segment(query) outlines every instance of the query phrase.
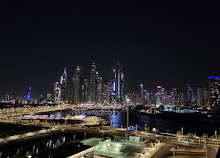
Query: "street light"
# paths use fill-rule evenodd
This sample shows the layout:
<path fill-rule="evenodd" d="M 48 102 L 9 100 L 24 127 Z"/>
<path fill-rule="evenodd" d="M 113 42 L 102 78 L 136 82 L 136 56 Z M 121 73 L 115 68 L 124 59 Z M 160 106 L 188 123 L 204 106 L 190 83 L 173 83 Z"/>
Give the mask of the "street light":
<path fill-rule="evenodd" d="M 218 140 L 217 135 L 217 131 L 215 131 L 215 137 L 217 141 L 217 147 L 218 145 Z"/>

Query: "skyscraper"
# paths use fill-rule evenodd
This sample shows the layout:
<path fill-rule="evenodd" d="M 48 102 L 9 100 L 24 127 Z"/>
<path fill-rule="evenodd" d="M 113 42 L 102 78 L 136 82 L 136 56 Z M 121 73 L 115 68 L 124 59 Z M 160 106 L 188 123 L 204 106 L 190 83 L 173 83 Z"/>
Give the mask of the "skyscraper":
<path fill-rule="evenodd" d="M 117 98 L 116 100 L 117 96 L 116 98 L 117 90 L 117 74 L 116 69 L 113 69 L 112 84 L 111 88 L 112 86 L 111 91 L 111 104 L 117 104 Z"/>
<path fill-rule="evenodd" d="M 29 87 L 26 95 L 26 99 L 27 101 L 31 101 L 32 98 L 31 93 L 31 87 Z"/>
<path fill-rule="evenodd" d="M 96 97 L 96 85 L 97 87 L 96 78 L 96 66 L 94 62 L 91 66 L 91 74 L 90 78 L 89 93 L 89 102 L 91 103 L 95 103 Z"/>
<path fill-rule="evenodd" d="M 214 107 L 220 108 L 220 76 L 210 76 L 209 79 L 209 84 L 210 96 L 211 106 Z"/>
<path fill-rule="evenodd" d="M 122 103 L 124 99 L 124 73 L 123 73 L 121 65 L 118 63 L 118 67 L 117 80 L 117 101 L 120 103 Z"/>
<path fill-rule="evenodd" d="M 139 101 L 142 105 L 145 104 L 145 98 L 144 91 L 144 87 L 142 83 L 140 85 L 140 101 Z"/>
<path fill-rule="evenodd" d="M 52 103 L 53 98 L 52 100 L 52 94 L 47 94 L 47 104 L 52 104 L 53 102 Z"/>
<path fill-rule="evenodd" d="M 205 107 L 209 105 L 210 105 L 210 97 L 208 88 L 203 87 L 205 88 L 203 88 L 197 87 L 197 106 L 201 107 Z"/>
<path fill-rule="evenodd" d="M 100 77 L 98 71 L 96 74 L 97 85 L 96 89 L 97 87 L 96 94 L 96 103 L 100 105 L 101 103 L 102 105 L 102 77 Z"/>
<path fill-rule="evenodd" d="M 111 88 L 111 83 L 107 81 L 104 81 L 103 86 L 103 101 L 101 101 L 105 104 L 109 104 L 110 102 Z"/>
<path fill-rule="evenodd" d="M 124 73 L 123 73 L 121 65 L 118 62 L 117 67 L 117 69 L 113 69 L 112 84 L 111 101 L 112 104 L 122 104 L 124 100 Z"/>
<path fill-rule="evenodd" d="M 67 75 L 66 68 L 64 68 L 64 70 L 62 74 L 61 73 L 60 81 L 61 95 L 61 101 L 66 101 L 67 99 L 66 93 L 67 89 L 66 90 L 67 80 Z"/>
<path fill-rule="evenodd" d="M 76 67 L 78 68 L 76 68 L 73 80 L 73 94 L 74 104 L 80 104 L 81 102 L 81 85 L 82 79 L 81 70 L 79 66 Z"/>
<path fill-rule="evenodd" d="M 89 83 L 88 79 L 83 78 L 85 79 L 82 80 L 81 89 L 81 103 L 87 103 L 88 101 L 89 87 Z"/>
<path fill-rule="evenodd" d="M 179 104 L 182 105 L 183 105 L 185 101 L 185 99 L 184 95 L 185 97 L 184 93 L 180 93 L 179 96 Z"/>
<path fill-rule="evenodd" d="M 177 98 L 178 100 L 177 95 L 177 88 L 172 88 L 170 94 L 171 92 L 172 100 L 172 106 L 176 106 L 177 104 Z"/>
<path fill-rule="evenodd" d="M 59 83 L 60 82 L 54 82 L 54 103 L 57 104 L 61 101 L 61 89 Z"/>
<path fill-rule="evenodd" d="M 8 102 L 11 101 L 12 98 L 10 94 L 6 94 L 6 100 L 4 101 Z"/>
<path fill-rule="evenodd" d="M 189 84 L 187 87 L 187 100 L 190 105 L 195 102 L 195 98 L 193 89 Z"/>
<path fill-rule="evenodd" d="M 150 105 L 152 104 L 151 95 L 151 93 L 146 90 L 145 91 L 145 99 L 147 104 Z"/>

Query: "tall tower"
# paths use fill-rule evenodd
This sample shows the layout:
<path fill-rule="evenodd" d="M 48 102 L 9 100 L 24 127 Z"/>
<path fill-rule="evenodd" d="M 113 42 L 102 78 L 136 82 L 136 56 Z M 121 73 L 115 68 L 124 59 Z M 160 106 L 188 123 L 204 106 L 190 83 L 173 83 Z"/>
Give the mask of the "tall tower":
<path fill-rule="evenodd" d="M 220 108 L 220 76 L 210 76 L 209 79 L 209 84 L 210 96 L 211 106 L 214 107 Z"/>
<path fill-rule="evenodd" d="M 88 79 L 83 78 L 85 79 L 82 80 L 81 89 L 81 103 L 87 103 L 88 102 L 88 98 L 89 90 L 88 92 L 89 88 L 89 83 Z"/>
<path fill-rule="evenodd" d="M 112 105 L 117 104 L 117 87 L 118 89 L 117 82 L 118 84 L 117 80 L 118 82 L 117 78 L 117 74 L 116 69 L 113 69 L 112 83 L 111 88 L 111 104 L 114 104 Z"/>
<path fill-rule="evenodd" d="M 195 101 L 193 89 L 189 84 L 187 87 L 187 101 L 190 103 L 194 103 Z"/>
<path fill-rule="evenodd" d="M 110 99 L 111 87 L 111 83 L 107 81 L 104 81 L 103 88 L 103 103 L 105 104 L 109 104 L 110 103 Z"/>
<path fill-rule="evenodd" d="M 59 83 L 60 82 L 54 82 L 54 103 L 57 104 L 61 101 L 61 89 Z"/>
<path fill-rule="evenodd" d="M 78 68 L 76 68 L 73 80 L 73 94 L 74 96 L 73 95 L 74 100 L 74 104 L 80 104 L 81 102 L 81 71 L 79 66 L 76 67 Z"/>
<path fill-rule="evenodd" d="M 61 101 L 66 101 L 67 97 L 66 96 L 66 91 L 67 79 L 67 75 L 66 68 L 64 68 L 64 70 L 62 74 L 61 73 L 60 81 L 61 95 Z"/>
<path fill-rule="evenodd" d="M 177 88 L 173 88 L 171 89 L 172 103 L 171 102 L 172 106 L 176 106 L 177 104 L 177 98 L 178 100 L 177 96 L 178 98 L 177 93 Z"/>
<path fill-rule="evenodd" d="M 96 95 L 96 66 L 94 62 L 91 66 L 91 72 L 90 81 L 89 96 L 89 100 L 91 103 L 95 103 L 96 97 L 95 99 Z"/>
<path fill-rule="evenodd" d="M 31 87 L 29 87 L 26 95 L 26 99 L 27 101 L 31 101 L 32 98 L 31 93 Z"/>
<path fill-rule="evenodd" d="M 96 103 L 100 105 L 101 103 L 102 105 L 102 77 L 100 77 L 98 72 L 96 72 L 97 85 L 96 89 L 97 87 L 96 92 Z"/>
<path fill-rule="evenodd" d="M 140 103 L 143 104 L 145 103 L 144 88 L 144 87 L 142 83 L 140 85 Z"/>
<path fill-rule="evenodd" d="M 122 103 L 124 99 L 124 73 L 123 73 L 121 65 L 118 63 L 118 67 L 117 80 L 117 99 L 118 103 Z"/>

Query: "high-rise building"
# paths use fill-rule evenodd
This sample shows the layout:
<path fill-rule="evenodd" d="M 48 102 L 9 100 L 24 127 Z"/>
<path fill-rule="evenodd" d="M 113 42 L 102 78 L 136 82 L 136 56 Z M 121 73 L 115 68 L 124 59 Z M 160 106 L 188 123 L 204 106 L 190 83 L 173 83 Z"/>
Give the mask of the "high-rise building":
<path fill-rule="evenodd" d="M 82 79 L 81 70 L 79 66 L 76 67 L 78 68 L 76 68 L 73 80 L 73 94 L 74 104 L 80 104 L 81 102 L 81 89 Z"/>
<path fill-rule="evenodd" d="M 184 104 L 185 100 L 184 93 L 179 93 L 179 104 L 182 105 Z"/>
<path fill-rule="evenodd" d="M 111 104 L 115 105 L 116 103 L 117 105 L 117 96 L 116 98 L 117 90 L 117 74 L 116 69 L 113 69 L 112 84 L 111 88 L 112 86 L 111 91 Z"/>
<path fill-rule="evenodd" d="M 144 87 L 142 83 L 140 85 L 140 98 L 139 100 L 140 104 L 143 104 L 141 105 L 145 104 L 145 98 L 144 91 Z"/>
<path fill-rule="evenodd" d="M 91 74 L 90 78 L 89 93 L 89 102 L 91 103 L 95 103 L 96 99 L 96 88 L 97 84 L 96 79 L 96 66 L 94 62 L 91 66 Z"/>
<path fill-rule="evenodd" d="M 195 102 L 195 98 L 193 89 L 189 84 L 187 87 L 187 100 L 190 105 Z"/>
<path fill-rule="evenodd" d="M 107 81 L 104 81 L 103 86 L 103 101 L 101 101 L 105 104 L 110 104 L 110 100 L 111 90 L 111 83 Z"/>
<path fill-rule="evenodd" d="M 60 103 L 61 99 L 61 90 L 59 82 L 54 82 L 54 103 L 56 104 Z"/>
<path fill-rule="evenodd" d="M 31 101 L 32 98 L 31 93 L 31 87 L 29 87 L 26 95 L 26 99 L 27 101 Z"/>
<path fill-rule="evenodd" d="M 47 94 L 47 104 L 52 104 L 53 102 L 53 97 L 52 96 L 54 95 L 50 94 Z"/>
<path fill-rule="evenodd" d="M 124 99 L 124 73 L 123 73 L 121 65 L 118 63 L 118 67 L 117 80 L 117 88 L 116 86 L 117 90 L 117 99 L 118 103 L 123 103 Z"/>
<path fill-rule="evenodd" d="M 102 77 L 100 77 L 98 71 L 96 74 L 97 85 L 96 89 L 97 87 L 96 94 L 96 103 L 100 105 L 101 103 L 102 105 Z"/>
<path fill-rule="evenodd" d="M 89 88 L 89 83 L 88 79 L 84 79 L 82 80 L 81 89 L 81 103 L 87 103 L 88 102 Z"/>
<path fill-rule="evenodd" d="M 113 69 L 112 84 L 111 100 L 111 104 L 122 104 L 124 100 L 124 73 L 123 73 L 121 65 L 118 62 L 117 67 L 117 69 Z"/>
<path fill-rule="evenodd" d="M 157 86 L 155 97 L 156 103 L 157 106 L 164 105 L 166 105 L 166 93 L 165 88 L 164 88 L 161 86 Z"/>
<path fill-rule="evenodd" d="M 210 76 L 209 79 L 209 86 L 210 96 L 211 106 L 214 107 L 220 108 L 220 76 Z"/>
<path fill-rule="evenodd" d="M 64 70 L 62 74 L 61 73 L 60 81 L 61 95 L 61 101 L 66 101 L 67 99 L 66 92 L 67 94 L 66 90 L 67 91 L 66 87 L 67 85 L 67 75 L 66 68 L 64 68 Z"/>
<path fill-rule="evenodd" d="M 172 100 L 172 106 L 176 106 L 177 104 L 177 98 L 178 100 L 177 95 L 177 88 L 172 88 L 170 94 L 171 92 Z"/>
<path fill-rule="evenodd" d="M 72 104 L 74 100 L 73 99 L 73 83 L 69 83 L 67 89 L 68 99 L 68 103 Z"/>
<path fill-rule="evenodd" d="M 145 91 L 145 96 L 146 104 L 151 105 L 152 104 L 151 93 L 146 90 Z"/>
<path fill-rule="evenodd" d="M 40 94 L 39 99 L 39 104 L 44 104 L 44 95 L 42 94 Z"/>
<path fill-rule="evenodd" d="M 10 94 L 6 94 L 6 102 L 10 102 L 12 99 L 11 95 Z"/>
<path fill-rule="evenodd" d="M 208 88 L 203 87 L 205 88 L 203 88 L 197 87 L 197 106 L 201 107 L 205 107 L 209 105 L 210 105 L 210 97 Z"/>

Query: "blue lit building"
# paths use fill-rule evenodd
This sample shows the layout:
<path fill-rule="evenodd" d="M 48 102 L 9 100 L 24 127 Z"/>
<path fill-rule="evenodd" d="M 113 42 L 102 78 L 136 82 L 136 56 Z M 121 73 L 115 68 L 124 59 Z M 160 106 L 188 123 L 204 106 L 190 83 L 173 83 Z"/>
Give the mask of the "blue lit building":
<path fill-rule="evenodd" d="M 67 78 L 67 74 L 66 69 L 65 67 L 64 70 L 62 74 L 61 73 L 60 81 L 61 95 L 61 101 L 66 101 L 67 100 L 66 93 Z"/>
<path fill-rule="evenodd" d="M 26 99 L 27 101 L 31 101 L 32 97 L 31 99 L 31 87 L 29 87 L 29 88 L 26 95 Z"/>

